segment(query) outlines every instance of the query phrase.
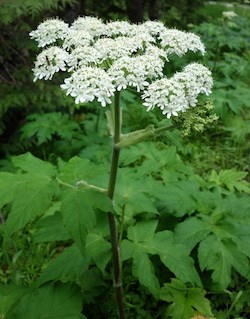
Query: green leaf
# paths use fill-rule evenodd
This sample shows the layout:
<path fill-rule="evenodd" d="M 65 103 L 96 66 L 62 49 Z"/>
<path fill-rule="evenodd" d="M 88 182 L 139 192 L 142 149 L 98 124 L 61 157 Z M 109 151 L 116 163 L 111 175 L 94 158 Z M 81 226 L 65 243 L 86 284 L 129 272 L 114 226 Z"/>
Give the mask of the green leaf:
<path fill-rule="evenodd" d="M 87 270 L 89 263 L 89 259 L 83 258 L 81 253 L 78 247 L 74 243 L 72 246 L 65 248 L 61 254 L 55 259 L 50 261 L 50 262 L 45 269 L 38 280 L 37 285 L 39 286 L 49 281 L 55 281 L 59 280 L 62 282 L 76 282 L 83 273 L 83 272 Z"/>
<path fill-rule="evenodd" d="M 133 265 L 134 269 L 140 269 L 141 265 L 140 266 L 138 256 L 139 254 L 144 261 L 146 257 L 140 254 L 151 255 L 158 255 L 165 266 L 178 277 L 184 281 L 201 285 L 199 277 L 195 269 L 193 261 L 184 245 L 176 244 L 172 232 L 166 231 L 155 233 L 157 225 L 157 221 L 153 220 L 154 221 L 140 222 L 135 225 L 128 228 L 128 240 L 123 240 L 121 246 L 122 256 L 123 260 L 133 258 Z M 147 282 L 141 276 L 146 276 L 145 272 L 137 271 L 133 273 L 137 275 L 140 282 Z M 148 272 L 147 276 L 155 276 L 153 271 L 149 265 L 149 261 L 147 261 L 148 267 L 147 265 Z M 147 286 L 153 294 L 155 292 L 155 286 L 150 286 L 150 280 Z M 154 282 L 153 278 L 151 282 Z"/>
<path fill-rule="evenodd" d="M 155 276 L 155 272 L 153 264 L 147 254 L 140 251 L 140 249 L 136 249 L 138 250 L 134 252 L 133 257 L 133 264 L 132 269 L 133 275 L 139 279 L 140 284 L 148 288 L 155 298 L 158 299 L 159 297 L 160 286 L 157 277 Z"/>
<path fill-rule="evenodd" d="M 61 180 L 70 184 L 75 185 L 77 181 L 83 180 L 90 184 L 93 184 L 100 187 L 107 187 L 108 182 L 107 169 L 105 166 L 100 165 L 96 165 L 90 162 L 89 160 L 80 158 L 76 156 L 70 159 L 68 163 L 64 165 L 60 172 L 60 178 Z"/>
<path fill-rule="evenodd" d="M 35 157 L 30 153 L 28 151 L 28 153 L 14 157 L 12 157 L 12 162 L 15 167 L 20 168 L 25 172 L 26 172 L 37 175 L 53 177 L 55 173 L 55 168 L 51 163 L 43 161 Z"/>
<path fill-rule="evenodd" d="M 59 241 L 68 240 L 71 238 L 62 221 L 62 216 L 58 213 L 55 214 L 51 216 L 48 216 L 40 220 L 36 223 L 37 231 L 33 234 L 33 238 L 35 243 L 53 241 Z"/>
<path fill-rule="evenodd" d="M 202 286 L 199 276 L 195 268 L 193 259 L 189 256 L 189 252 L 185 245 L 181 244 L 177 244 L 174 239 L 173 233 L 167 231 L 164 231 L 156 233 L 154 240 L 155 249 L 164 265 L 178 278 L 185 282 L 187 282 L 198 285 L 198 286 Z"/>
<path fill-rule="evenodd" d="M 115 210 L 121 213 L 124 206 L 125 210 L 125 222 L 130 222 L 131 218 L 141 213 L 148 212 L 146 213 L 159 214 L 154 204 L 153 196 L 150 193 L 151 189 L 155 186 L 156 182 L 149 177 L 145 176 L 139 176 L 134 172 L 130 170 L 125 169 L 121 169 L 118 174 L 117 185 L 117 191 L 115 195 Z"/>
<path fill-rule="evenodd" d="M 232 193 L 236 190 L 240 192 L 243 192 L 250 193 L 250 185 L 247 181 L 243 180 L 241 180 L 247 176 L 247 172 L 237 171 L 234 169 L 230 169 L 228 170 L 222 170 L 218 173 L 217 174 L 214 170 L 212 171 L 208 181 L 213 185 L 213 184 L 221 187 L 225 187 L 229 189 Z"/>
<path fill-rule="evenodd" d="M 105 268 L 110 260 L 111 260 L 111 244 L 103 238 L 100 234 L 96 233 L 91 233 L 87 235 L 86 244 L 86 254 L 87 258 L 92 258 L 92 259 L 100 270 L 104 273 Z"/>
<path fill-rule="evenodd" d="M 63 319 L 76 319 L 83 318 L 82 314 L 81 316 L 82 304 L 81 295 L 76 287 L 69 285 L 58 284 L 56 285 L 46 285 L 37 289 L 31 290 L 30 293 L 25 295 L 18 304 L 15 309 L 8 317 L 8 319 L 34 319 L 34 315 L 36 319 Z"/>
<path fill-rule="evenodd" d="M 202 271 L 205 269 L 213 271 L 212 278 L 215 283 L 219 285 L 219 289 L 226 289 L 231 281 L 231 271 L 233 266 L 242 276 L 247 277 L 249 274 L 250 268 L 249 259 L 240 251 L 235 243 L 230 239 L 220 240 L 213 235 L 209 235 L 206 239 L 201 242 L 198 249 L 198 253 L 199 263 Z"/>
<path fill-rule="evenodd" d="M 86 237 L 90 230 L 92 229 L 96 222 L 95 208 L 98 208 L 104 211 L 111 211 L 111 201 L 104 194 L 97 191 L 86 189 L 71 189 L 66 191 L 62 194 L 62 198 L 61 211 L 63 217 L 63 221 L 66 228 L 71 235 L 77 245 L 82 253 L 85 254 Z"/>
<path fill-rule="evenodd" d="M 36 114 L 32 114 L 27 117 L 28 122 L 22 127 L 22 134 L 21 139 L 29 139 L 33 137 L 37 137 L 37 144 L 40 145 L 49 141 L 52 140 L 53 135 L 57 135 L 66 140 L 72 140 L 75 133 L 80 131 L 80 127 L 79 124 L 73 121 L 70 118 L 68 114 L 63 114 L 59 112 L 50 112 L 52 113 Z"/>
<path fill-rule="evenodd" d="M 22 175 L 19 180 L 16 181 L 15 194 L 13 194 L 13 201 L 10 213 L 9 213 L 6 225 L 6 233 L 9 235 L 13 234 L 16 231 L 26 226 L 29 222 L 33 221 L 36 217 L 42 215 L 52 203 L 52 199 L 58 192 L 58 185 L 56 181 L 49 178 L 50 177 L 35 175 Z M 13 187 L 14 190 L 14 184 Z"/>
<path fill-rule="evenodd" d="M 0 172 L 0 195 L 1 193 L 0 200 L 0 207 L 2 207 L 13 200 L 14 195 L 16 194 L 16 190 L 19 184 L 22 183 L 22 176 L 20 175 L 15 175 L 11 173 L 5 172 Z"/>
<path fill-rule="evenodd" d="M 195 198 L 198 197 L 199 191 L 199 185 L 194 181 L 178 180 L 175 182 L 168 180 L 169 176 L 167 178 L 163 175 L 164 180 L 167 179 L 161 190 L 157 195 L 162 205 L 164 205 L 167 214 L 172 214 L 177 217 L 181 217 L 185 215 L 185 214 L 189 214 L 193 213 L 196 207 L 196 203 Z"/>
<path fill-rule="evenodd" d="M 209 219 L 207 216 L 201 215 L 196 217 L 191 217 L 180 223 L 179 223 L 175 229 L 175 237 L 177 242 L 180 243 L 185 243 L 185 246 L 188 247 L 189 251 L 190 251 L 202 240 L 208 236 L 208 235 L 211 231 L 211 226 L 208 220 Z"/>
<path fill-rule="evenodd" d="M 164 284 L 161 290 L 161 294 L 160 298 L 165 301 L 172 304 L 167 308 L 166 314 L 169 317 L 176 319 L 189 319 L 193 317 L 198 313 L 207 316 L 212 316 L 212 313 L 210 305 L 209 300 L 205 298 L 205 291 L 199 288 L 187 288 L 186 285 L 177 279 L 172 279 L 171 284 Z"/>
<path fill-rule="evenodd" d="M 0 285 L 0 318 L 7 318 L 9 311 L 10 311 L 14 308 L 16 304 L 23 296 L 26 292 L 28 288 L 17 286 L 7 285 L 9 286 L 4 285 Z"/>

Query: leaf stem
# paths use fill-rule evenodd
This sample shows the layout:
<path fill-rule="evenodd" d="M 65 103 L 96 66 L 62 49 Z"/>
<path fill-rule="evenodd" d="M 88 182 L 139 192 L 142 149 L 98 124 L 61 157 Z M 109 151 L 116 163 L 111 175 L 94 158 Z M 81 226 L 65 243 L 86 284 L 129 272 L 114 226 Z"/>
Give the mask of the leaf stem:
<path fill-rule="evenodd" d="M 113 276 L 115 291 L 117 308 L 120 319 L 125 319 L 126 317 L 124 307 L 123 297 L 122 280 L 122 271 L 121 262 L 120 249 L 118 239 L 118 235 L 116 222 L 114 213 L 109 211 L 108 217 L 110 232 L 110 236 L 112 249 L 113 265 Z M 114 132 L 113 141 L 113 146 L 111 166 L 109 181 L 108 189 L 107 194 L 110 199 L 113 200 L 115 187 L 118 168 L 119 160 L 120 148 L 115 145 L 120 141 L 121 128 L 120 113 L 120 92 L 116 92 L 115 94 L 112 113 L 113 119 Z"/>

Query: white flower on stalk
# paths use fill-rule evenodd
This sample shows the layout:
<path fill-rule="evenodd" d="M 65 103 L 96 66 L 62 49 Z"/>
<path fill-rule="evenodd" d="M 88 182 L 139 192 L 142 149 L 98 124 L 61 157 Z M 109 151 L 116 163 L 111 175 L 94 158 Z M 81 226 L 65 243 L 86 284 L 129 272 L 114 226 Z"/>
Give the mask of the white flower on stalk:
<path fill-rule="evenodd" d="M 35 63 L 35 66 L 33 70 L 35 76 L 34 80 L 35 82 L 38 78 L 39 79 L 51 80 L 53 76 L 56 72 L 62 71 L 66 71 L 67 62 L 69 61 L 69 53 L 62 49 L 58 47 L 53 46 L 47 49 L 46 49 L 39 54 Z"/>
<path fill-rule="evenodd" d="M 184 111 L 197 103 L 197 96 L 201 93 L 210 94 L 213 83 L 210 71 L 203 65 L 196 63 L 192 63 L 185 67 L 182 72 L 177 72 L 171 79 L 165 78 L 155 81 L 149 85 L 142 96 L 145 101 L 143 104 L 147 107 L 147 111 L 151 111 L 154 107 L 158 107 L 163 111 L 161 112 L 169 118 L 173 115 L 177 116 L 180 111 Z"/>
<path fill-rule="evenodd" d="M 64 80 L 64 84 L 61 85 L 61 88 L 65 90 L 67 95 L 70 95 L 75 98 L 75 103 L 77 104 L 79 103 L 92 102 L 96 97 L 103 107 L 111 103 L 111 98 L 114 94 L 115 88 L 109 75 L 102 69 L 95 67 L 90 67 L 84 66 L 72 73 L 72 75 Z"/>
<path fill-rule="evenodd" d="M 38 43 L 38 47 L 45 47 L 45 46 L 55 42 L 59 39 L 64 40 L 68 33 L 68 26 L 65 22 L 58 19 L 48 19 L 40 24 L 37 29 L 38 30 L 31 31 L 29 34 L 31 38 L 36 40 Z"/>
<path fill-rule="evenodd" d="M 201 42 L 200 37 L 193 33 L 181 31 L 174 29 L 167 29 L 161 33 L 159 37 L 161 41 L 160 46 L 169 54 L 175 54 L 179 56 L 180 56 L 184 55 L 187 51 L 191 51 L 195 52 L 200 51 L 203 55 L 205 52 L 205 48 L 203 43 Z"/>

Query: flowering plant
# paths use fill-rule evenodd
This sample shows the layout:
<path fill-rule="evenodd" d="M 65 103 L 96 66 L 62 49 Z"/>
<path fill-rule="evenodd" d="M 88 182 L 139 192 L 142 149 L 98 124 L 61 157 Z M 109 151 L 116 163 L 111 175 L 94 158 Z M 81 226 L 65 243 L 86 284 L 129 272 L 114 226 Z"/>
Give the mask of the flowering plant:
<path fill-rule="evenodd" d="M 38 41 L 38 46 L 44 48 L 37 58 L 34 69 L 35 80 L 40 79 L 50 80 L 56 72 L 64 71 L 66 76 L 61 88 L 75 99 L 76 104 L 80 103 L 91 102 L 95 99 L 104 107 L 111 103 L 111 111 L 108 116 L 113 137 L 113 149 L 108 186 L 107 190 L 88 184 L 84 181 L 77 181 L 76 186 L 68 185 L 70 187 L 82 187 L 106 194 L 109 199 L 113 202 L 119 159 L 120 149 L 137 143 L 167 128 L 161 127 L 156 129 L 152 126 L 122 136 L 121 128 L 120 91 L 129 87 L 134 88 L 140 93 L 143 100 L 143 104 L 149 111 L 157 107 L 169 118 L 183 112 L 196 105 L 198 96 L 201 92 L 209 96 L 213 84 L 211 73 L 206 67 L 198 63 L 190 63 L 181 71 L 168 78 L 164 75 L 164 69 L 173 53 L 180 57 L 188 51 L 205 53 L 205 48 L 199 37 L 195 34 L 167 28 L 160 22 L 149 21 L 136 26 L 127 22 L 111 22 L 105 23 L 98 18 L 90 17 L 80 17 L 70 26 L 64 22 L 57 19 L 50 19 L 40 24 L 36 30 L 31 32 L 29 36 Z M 113 206 L 108 215 L 114 270 L 114 283 L 117 307 L 120 319 L 126 318 L 123 301 L 121 267 L 120 242 L 117 231 L 115 210 Z M 78 237 L 76 243 L 80 242 Z"/>

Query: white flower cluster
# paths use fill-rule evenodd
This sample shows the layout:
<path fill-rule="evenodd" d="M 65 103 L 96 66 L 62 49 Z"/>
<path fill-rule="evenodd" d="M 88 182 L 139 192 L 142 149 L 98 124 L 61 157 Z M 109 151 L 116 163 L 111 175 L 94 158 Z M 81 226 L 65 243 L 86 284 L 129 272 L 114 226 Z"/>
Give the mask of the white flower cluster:
<path fill-rule="evenodd" d="M 228 19 L 231 19 L 237 16 L 237 14 L 233 11 L 223 11 L 222 14 L 222 16 Z"/>
<path fill-rule="evenodd" d="M 174 53 L 180 56 L 184 55 L 188 50 L 195 52 L 200 51 L 203 55 L 205 52 L 205 48 L 199 37 L 195 34 L 189 32 L 185 32 L 174 29 L 168 29 L 160 33 L 159 38 L 161 40 L 160 44 L 165 50 L 168 54 L 172 54 Z"/>
<path fill-rule="evenodd" d="M 71 77 L 65 79 L 65 83 L 61 85 L 61 88 L 66 90 L 66 94 L 76 98 L 75 103 L 92 102 L 96 97 L 99 103 L 100 102 L 102 106 L 106 106 L 107 102 L 110 105 L 111 101 L 110 97 L 114 95 L 115 89 L 114 85 L 112 83 L 112 79 L 108 76 L 106 72 L 100 68 L 83 66 L 72 74 Z"/>
<path fill-rule="evenodd" d="M 104 106 L 111 103 L 111 99 L 115 92 L 133 86 L 138 92 L 142 92 L 142 97 L 145 101 L 144 105 L 150 110 L 156 106 L 161 108 L 163 113 L 169 117 L 196 104 L 198 94 L 202 93 L 209 94 L 211 90 L 212 80 L 210 71 L 205 67 L 196 63 L 190 64 L 181 72 L 176 73 L 172 78 L 166 78 L 163 71 L 170 55 L 174 54 L 181 56 L 189 51 L 205 53 L 205 48 L 199 37 L 195 34 L 167 28 L 160 22 L 148 21 L 139 25 L 134 24 L 124 21 L 118 21 L 105 23 L 100 19 L 93 17 L 80 17 L 69 25 L 58 19 L 50 19 L 40 24 L 36 30 L 30 33 L 31 38 L 37 41 L 39 47 L 46 47 L 37 57 L 33 71 L 35 76 L 34 80 L 41 79 L 50 80 L 56 72 L 62 71 L 69 72 L 60 88 L 65 89 L 67 94 L 75 98 L 76 103 L 92 102 L 95 98 Z"/>
<path fill-rule="evenodd" d="M 35 77 L 34 80 L 40 79 L 44 78 L 46 80 L 50 80 L 54 74 L 55 73 L 60 71 L 66 71 L 66 66 L 68 62 L 69 64 L 70 59 L 69 58 L 69 53 L 64 50 L 61 48 L 54 46 L 53 46 L 43 51 L 39 54 L 35 63 L 34 74 Z"/>
<path fill-rule="evenodd" d="M 59 39 L 63 40 L 64 39 L 65 39 L 68 33 L 68 24 L 58 19 L 49 19 L 51 20 L 47 20 L 39 25 L 37 29 L 38 30 L 31 31 L 29 35 L 33 39 L 35 39 L 38 43 L 38 47 L 45 47 L 45 46 L 55 42 Z"/>
<path fill-rule="evenodd" d="M 146 101 L 142 104 L 146 105 L 148 111 L 153 109 L 154 107 L 158 107 L 163 111 L 161 112 L 169 118 L 173 115 L 177 116 L 179 112 L 183 112 L 191 106 L 195 106 L 197 102 L 197 96 L 201 93 L 210 94 L 213 83 L 210 71 L 202 65 L 197 63 L 192 63 L 185 67 L 182 72 L 177 72 L 171 79 L 164 78 L 155 81 L 147 87 L 142 97 Z"/>

